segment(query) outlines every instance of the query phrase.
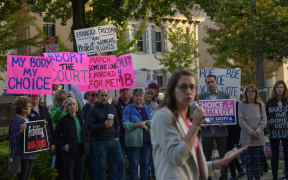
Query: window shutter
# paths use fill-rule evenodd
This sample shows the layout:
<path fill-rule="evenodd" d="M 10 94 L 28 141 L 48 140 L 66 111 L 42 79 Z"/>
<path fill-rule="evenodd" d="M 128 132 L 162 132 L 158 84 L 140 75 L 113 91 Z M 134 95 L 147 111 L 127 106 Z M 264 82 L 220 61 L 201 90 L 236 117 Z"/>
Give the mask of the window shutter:
<path fill-rule="evenodd" d="M 156 53 L 156 33 L 152 28 L 151 33 L 152 37 L 151 35 L 152 38 L 152 52 L 153 54 Z"/>
<path fill-rule="evenodd" d="M 164 30 L 162 30 L 161 33 L 161 52 L 164 52 L 165 50 L 165 45 L 166 47 L 165 43 L 166 45 L 165 41 L 165 37 Z"/>
<path fill-rule="evenodd" d="M 143 48 L 143 52 L 147 52 L 147 48 L 146 37 L 146 30 L 145 28 L 142 34 L 142 38 Z"/>

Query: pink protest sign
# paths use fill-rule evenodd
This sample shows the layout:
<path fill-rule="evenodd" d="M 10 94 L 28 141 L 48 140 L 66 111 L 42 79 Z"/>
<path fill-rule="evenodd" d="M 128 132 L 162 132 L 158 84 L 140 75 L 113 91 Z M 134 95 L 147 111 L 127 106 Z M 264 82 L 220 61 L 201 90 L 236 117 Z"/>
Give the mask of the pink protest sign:
<path fill-rule="evenodd" d="M 119 89 L 124 88 L 134 88 L 135 86 L 135 79 L 134 75 L 133 66 L 132 57 L 130 56 L 121 56 L 123 57 L 118 57 L 117 56 L 116 61 L 118 72 L 120 84 Z"/>
<path fill-rule="evenodd" d="M 52 79 L 53 63 L 53 59 L 46 57 L 29 56 L 25 56 L 7 55 L 7 88 L 6 92 L 9 94 L 52 94 Z"/>
<path fill-rule="evenodd" d="M 90 56 L 89 59 L 89 85 L 87 86 L 79 86 L 79 91 L 96 91 L 100 89 L 105 88 L 109 90 L 116 89 L 119 87 L 119 78 L 116 63 L 116 56 Z"/>
<path fill-rule="evenodd" d="M 218 124 L 232 125 L 236 124 L 236 112 L 235 107 L 236 107 L 234 99 L 223 99 L 221 100 L 200 100 L 199 102 L 199 106 L 203 107 L 205 109 L 206 113 L 206 117 L 208 117 L 209 118 L 212 125 L 220 125 Z"/>
<path fill-rule="evenodd" d="M 90 75 L 89 86 L 79 86 L 79 91 L 83 92 L 84 91 L 96 91 L 100 89 L 105 88 L 109 90 L 125 88 L 133 88 L 135 85 L 133 66 L 132 60 L 131 56 L 118 57 L 112 56 L 91 56 L 89 62 L 89 73 Z"/>
<path fill-rule="evenodd" d="M 52 83 L 55 84 L 70 84 L 83 85 L 87 85 L 89 82 L 89 75 L 88 66 L 89 60 L 87 55 L 86 52 L 82 52 L 78 53 L 74 52 L 58 52 L 56 53 L 44 53 L 44 56 L 53 58 L 53 76 Z"/>

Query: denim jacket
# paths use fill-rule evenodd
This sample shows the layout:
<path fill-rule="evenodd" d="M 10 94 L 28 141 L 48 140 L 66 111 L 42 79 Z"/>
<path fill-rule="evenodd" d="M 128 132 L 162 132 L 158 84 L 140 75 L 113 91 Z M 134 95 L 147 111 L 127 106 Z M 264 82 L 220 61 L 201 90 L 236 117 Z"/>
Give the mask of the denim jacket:
<path fill-rule="evenodd" d="M 141 128 L 136 128 L 136 126 L 137 125 L 135 124 L 146 120 L 142 120 L 141 116 L 137 110 L 135 109 L 133 104 L 128 104 L 130 105 L 127 105 L 123 112 L 123 123 L 125 130 L 125 146 L 128 147 L 142 147 L 143 145 L 143 129 Z M 152 113 L 152 112 L 149 106 L 145 105 L 143 105 L 145 108 L 149 118 L 147 121 L 148 127 L 150 128 Z"/>

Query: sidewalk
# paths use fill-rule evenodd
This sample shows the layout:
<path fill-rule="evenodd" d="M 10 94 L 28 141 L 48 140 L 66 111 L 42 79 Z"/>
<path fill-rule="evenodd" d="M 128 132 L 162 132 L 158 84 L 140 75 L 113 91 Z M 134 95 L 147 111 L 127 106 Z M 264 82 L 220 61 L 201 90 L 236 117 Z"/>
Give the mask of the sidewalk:
<path fill-rule="evenodd" d="M 263 174 L 263 176 L 261 176 L 261 180 L 271 180 L 273 179 L 272 172 L 270 169 L 268 172 Z M 215 169 L 214 174 L 212 179 L 214 180 L 218 180 L 220 176 L 220 170 L 216 170 Z M 284 170 L 278 170 L 278 179 L 281 179 L 282 177 L 282 171 Z M 246 180 L 247 178 L 247 176 L 246 176 L 239 178 L 239 180 Z M 229 175 L 230 178 L 230 173 L 228 173 Z"/>

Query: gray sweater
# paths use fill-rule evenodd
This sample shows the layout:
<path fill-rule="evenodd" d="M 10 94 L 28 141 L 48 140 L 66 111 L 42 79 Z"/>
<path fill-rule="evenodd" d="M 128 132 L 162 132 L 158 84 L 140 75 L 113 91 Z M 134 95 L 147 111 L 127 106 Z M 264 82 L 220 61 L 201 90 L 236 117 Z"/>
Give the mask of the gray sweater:
<path fill-rule="evenodd" d="M 267 118 L 266 116 L 264 104 L 262 102 L 259 104 L 254 105 L 252 104 L 246 104 L 242 102 L 239 103 L 238 112 L 239 124 L 241 128 L 240 140 L 240 144 L 244 146 L 261 146 L 265 145 L 264 133 L 264 129 L 267 123 Z M 258 132 L 259 136 L 260 136 L 259 140 L 253 139 L 251 135 L 254 131 Z"/>

